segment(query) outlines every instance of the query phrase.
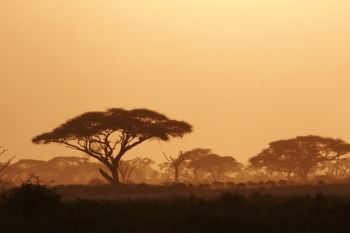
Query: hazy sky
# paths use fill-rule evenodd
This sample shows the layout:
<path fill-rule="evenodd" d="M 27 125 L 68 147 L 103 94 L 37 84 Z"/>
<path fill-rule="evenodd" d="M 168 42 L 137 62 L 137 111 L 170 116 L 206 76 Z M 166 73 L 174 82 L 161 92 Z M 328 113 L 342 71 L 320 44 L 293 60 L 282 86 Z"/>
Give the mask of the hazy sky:
<path fill-rule="evenodd" d="M 251 156 L 255 155 L 271 141 L 301 135 L 316 134 L 350 140 L 350 0 L 153 0 L 30 0 L 0 0 L 0 95 L 1 99 L 0 144 L 9 149 L 8 155 L 17 155 L 18 159 L 26 158 L 49 159 L 55 156 L 81 155 L 62 146 L 34 145 L 30 142 L 33 136 L 52 129 L 70 118 L 89 110 L 103 110 L 113 107 L 133 108 L 144 107 L 164 113 L 171 118 L 189 121 L 194 127 L 194 133 L 166 143 L 148 142 L 125 156 L 147 156 L 160 160 L 163 152 L 170 154 L 197 147 L 210 148 L 221 155 L 231 155 L 244 162 Z"/>

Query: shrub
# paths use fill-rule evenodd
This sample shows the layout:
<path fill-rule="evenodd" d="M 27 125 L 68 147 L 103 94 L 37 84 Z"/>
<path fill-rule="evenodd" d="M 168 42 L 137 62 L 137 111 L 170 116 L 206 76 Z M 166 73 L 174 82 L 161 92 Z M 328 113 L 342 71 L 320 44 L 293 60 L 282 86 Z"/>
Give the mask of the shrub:
<path fill-rule="evenodd" d="M 221 201 L 228 202 L 232 204 L 236 204 L 241 203 L 245 200 L 245 195 L 237 192 L 226 192 L 228 191 L 221 193 L 220 198 Z"/>
<path fill-rule="evenodd" d="M 103 181 L 99 179 L 91 179 L 88 184 L 88 185 L 93 186 L 98 186 L 105 185 L 107 184 Z"/>
<path fill-rule="evenodd" d="M 224 187 L 225 185 L 225 183 L 223 182 L 216 181 L 212 182 L 212 185 L 218 187 Z"/>
<path fill-rule="evenodd" d="M 287 186 L 288 184 L 288 180 L 279 180 L 278 183 L 280 186 Z"/>
<path fill-rule="evenodd" d="M 242 182 L 240 183 L 238 183 L 237 186 L 239 188 L 245 188 L 246 186 L 246 184 Z"/>
<path fill-rule="evenodd" d="M 10 212 L 14 213 L 19 214 L 31 215 L 51 211 L 55 209 L 60 205 L 61 201 L 61 197 L 55 190 L 48 187 L 44 185 L 28 183 L 26 183 L 21 186 L 10 190 L 4 193 L 2 197 L 2 204 L 4 208 Z"/>
<path fill-rule="evenodd" d="M 236 185 L 235 182 L 226 182 L 226 186 L 230 187 L 234 187 Z"/>
<path fill-rule="evenodd" d="M 269 187 L 275 187 L 277 185 L 276 182 L 277 181 L 269 180 L 265 182 L 265 185 Z"/>

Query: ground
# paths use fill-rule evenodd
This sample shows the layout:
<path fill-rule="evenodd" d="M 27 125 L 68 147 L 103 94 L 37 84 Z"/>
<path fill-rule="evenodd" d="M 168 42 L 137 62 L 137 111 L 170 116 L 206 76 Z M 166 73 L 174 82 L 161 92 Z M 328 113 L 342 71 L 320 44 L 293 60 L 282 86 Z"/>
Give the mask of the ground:
<path fill-rule="evenodd" d="M 108 186 L 60 186 L 50 190 L 30 187 L 26 189 L 26 195 L 3 195 L 1 200 L 0 213 L 0 220 L 1 232 L 52 233 L 110 233 L 114 232 L 129 233 L 159 233 L 210 233 L 214 232 L 223 233 L 229 232 L 252 233 L 330 233 L 350 233 L 350 185 L 342 185 L 304 185 L 265 187 L 237 187 L 225 188 L 173 186 L 167 187 L 143 185 L 131 185 L 114 187 Z M 61 194 L 63 201 L 58 200 L 55 193 Z M 19 194 L 23 194 L 23 189 L 19 189 Z"/>

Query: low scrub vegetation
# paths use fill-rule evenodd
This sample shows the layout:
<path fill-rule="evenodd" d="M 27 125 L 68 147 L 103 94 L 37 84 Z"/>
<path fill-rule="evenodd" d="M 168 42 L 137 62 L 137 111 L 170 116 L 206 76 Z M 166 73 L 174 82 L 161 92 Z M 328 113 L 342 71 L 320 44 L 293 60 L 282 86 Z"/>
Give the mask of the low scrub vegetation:
<path fill-rule="evenodd" d="M 288 190 L 288 195 L 282 195 L 275 190 L 259 190 L 255 188 L 216 190 L 218 189 L 181 186 L 151 186 L 147 185 L 115 186 L 64 186 L 53 189 L 39 184 L 28 183 L 8 191 L 1 196 L 0 215 L 1 232 L 51 233 L 122 232 L 128 233 L 137 232 L 147 233 L 168 232 L 184 233 L 207 232 L 240 232 L 244 233 L 267 232 L 301 233 L 350 232 L 350 195 L 324 192 L 316 186 L 305 187 L 291 186 Z M 105 200 L 89 199 L 83 196 L 90 192 L 95 192 L 95 198 L 105 191 L 116 199 Z M 66 200 L 69 191 L 75 194 L 77 198 Z M 132 193 L 137 193 L 138 197 L 131 197 Z M 165 193 L 162 199 L 157 194 Z M 119 194 L 126 198 L 117 198 Z M 334 190 L 333 186 L 328 188 Z M 82 198 L 78 198 L 80 194 Z"/>

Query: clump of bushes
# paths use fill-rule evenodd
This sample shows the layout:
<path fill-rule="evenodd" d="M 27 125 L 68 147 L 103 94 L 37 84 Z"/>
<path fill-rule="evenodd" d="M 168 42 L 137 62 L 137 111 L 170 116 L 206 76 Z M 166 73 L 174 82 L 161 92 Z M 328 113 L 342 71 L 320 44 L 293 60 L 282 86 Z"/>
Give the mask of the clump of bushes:
<path fill-rule="evenodd" d="M 7 212 L 16 214 L 33 215 L 40 213 L 50 212 L 56 209 L 60 206 L 61 202 L 61 196 L 57 193 L 55 189 L 49 188 L 48 186 L 37 183 L 26 182 L 19 187 L 14 188 L 4 193 L 1 198 L 1 205 Z"/>

